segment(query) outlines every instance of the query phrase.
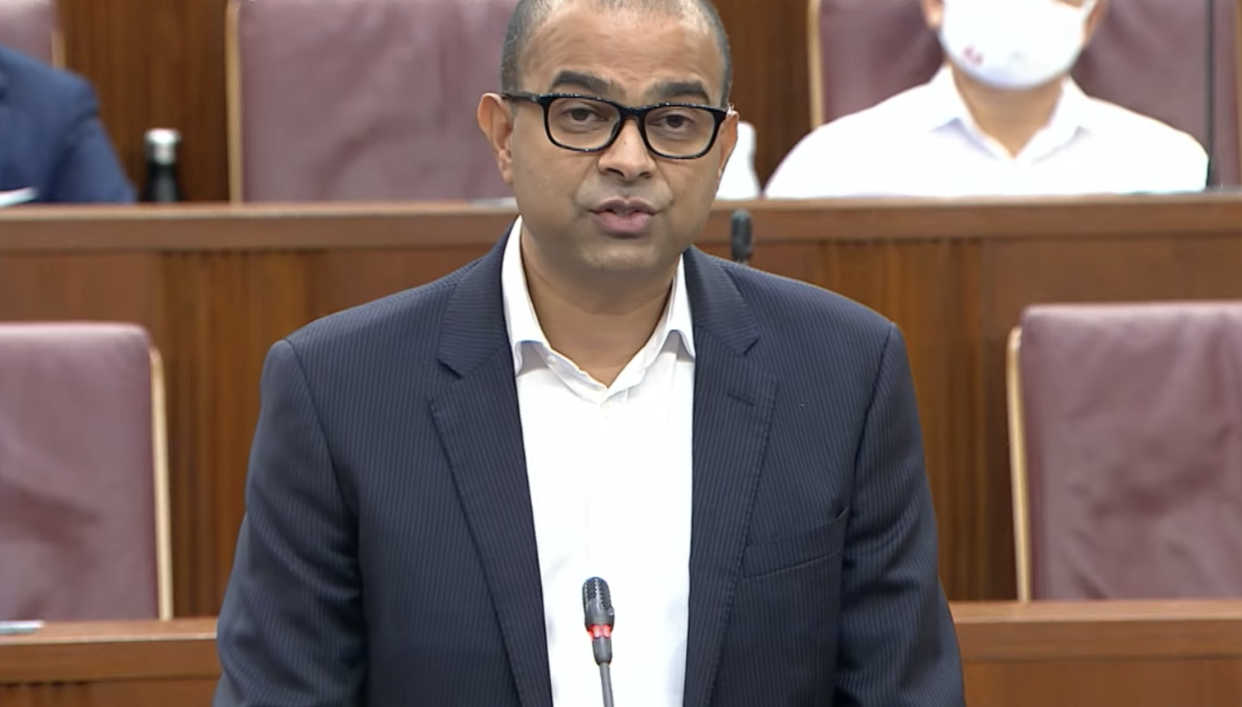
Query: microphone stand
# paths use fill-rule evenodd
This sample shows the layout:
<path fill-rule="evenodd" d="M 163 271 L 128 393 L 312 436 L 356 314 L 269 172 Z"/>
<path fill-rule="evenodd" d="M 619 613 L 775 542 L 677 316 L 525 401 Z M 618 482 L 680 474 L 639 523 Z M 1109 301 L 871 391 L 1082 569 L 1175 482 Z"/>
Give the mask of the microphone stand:
<path fill-rule="evenodd" d="M 1216 5 L 1215 0 L 1205 0 L 1205 25 L 1206 75 L 1205 79 L 1207 92 L 1206 99 L 1206 150 L 1208 157 L 1207 189 L 1210 190 L 1220 183 L 1219 164 L 1216 153 L 1217 145 L 1216 90 Z"/>
<path fill-rule="evenodd" d="M 603 707 L 614 707 L 612 688 L 609 663 L 600 663 L 599 668 L 601 680 L 603 703 Z"/>

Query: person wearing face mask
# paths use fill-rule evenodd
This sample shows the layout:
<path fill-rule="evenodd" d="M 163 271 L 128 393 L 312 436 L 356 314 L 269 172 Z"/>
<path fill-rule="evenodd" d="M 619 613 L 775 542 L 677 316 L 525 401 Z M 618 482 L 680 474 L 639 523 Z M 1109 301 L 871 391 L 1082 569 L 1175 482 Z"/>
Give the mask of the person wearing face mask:
<path fill-rule="evenodd" d="M 1202 146 L 1191 136 L 1154 119 L 1087 95 L 1068 75 L 1105 14 L 1107 0 L 920 0 L 927 25 L 938 34 L 947 62 L 929 83 L 910 89 L 872 108 L 828 122 L 804 138 L 781 163 L 765 189 L 768 198 L 809 198 L 895 196 L 921 197 L 1055 195 L 1103 193 L 1161 193 L 1202 190 L 1208 180 L 1208 157 Z"/>

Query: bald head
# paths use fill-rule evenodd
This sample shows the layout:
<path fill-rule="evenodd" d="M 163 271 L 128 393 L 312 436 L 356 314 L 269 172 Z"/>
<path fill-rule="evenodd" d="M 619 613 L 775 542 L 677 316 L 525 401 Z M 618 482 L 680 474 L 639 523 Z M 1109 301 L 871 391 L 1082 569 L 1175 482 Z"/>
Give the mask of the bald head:
<path fill-rule="evenodd" d="M 522 91 L 521 74 L 530 39 L 556 9 L 568 3 L 584 3 L 605 11 L 645 13 L 664 18 L 687 19 L 700 23 L 713 34 L 722 57 L 724 69 L 724 84 L 722 88 L 722 106 L 727 106 L 731 84 L 731 55 L 726 31 L 718 13 L 710 0 L 519 0 L 509 23 L 503 48 L 501 67 L 501 90 L 507 92 Z"/>

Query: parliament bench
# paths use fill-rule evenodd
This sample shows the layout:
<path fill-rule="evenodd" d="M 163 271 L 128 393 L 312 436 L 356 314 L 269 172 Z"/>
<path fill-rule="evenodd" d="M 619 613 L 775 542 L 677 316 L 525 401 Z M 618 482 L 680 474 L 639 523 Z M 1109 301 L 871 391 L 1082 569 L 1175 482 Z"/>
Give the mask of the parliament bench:
<path fill-rule="evenodd" d="M 1184 196 L 1035 199 L 746 202 L 722 205 L 713 214 L 699 242 L 706 250 L 727 257 L 732 209 L 744 207 L 753 215 L 755 242 L 752 266 L 836 290 L 895 320 L 905 335 L 919 401 L 929 477 L 939 523 L 942 579 L 951 600 L 998 600 L 1016 597 L 1005 387 L 1006 339 L 1024 307 L 1038 303 L 1242 298 L 1242 194 L 1197 194 Z M 265 353 L 273 343 L 314 318 L 438 278 L 482 255 L 504 235 L 514 216 L 512 209 L 450 204 L 307 204 L 25 208 L 0 210 L 0 320 L 106 320 L 135 322 L 147 328 L 166 360 L 175 614 L 213 615 L 219 608 L 243 511 L 244 480 L 259 403 L 258 383 Z"/>
<path fill-rule="evenodd" d="M 1197 602 L 953 603 L 952 608 L 963 658 L 968 707 L 1235 707 L 1242 703 L 1242 600 Z M 71 704 L 82 707 L 209 707 L 220 669 L 215 650 L 215 620 L 207 618 L 158 621 L 50 624 L 32 635 L 0 637 L 0 703 L 6 707 L 36 707 L 49 704 Z"/>

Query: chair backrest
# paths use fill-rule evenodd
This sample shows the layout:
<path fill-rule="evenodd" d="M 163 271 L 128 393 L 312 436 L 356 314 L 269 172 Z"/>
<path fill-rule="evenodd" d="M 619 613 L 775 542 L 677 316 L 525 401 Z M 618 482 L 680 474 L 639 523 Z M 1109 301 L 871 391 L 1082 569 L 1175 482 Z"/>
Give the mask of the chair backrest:
<path fill-rule="evenodd" d="M 499 90 L 501 47 L 515 0 L 229 0 L 226 53 L 229 83 L 231 195 L 235 201 L 318 201 L 499 199 L 512 194 L 499 175 L 494 157 L 476 123 L 476 109 L 482 93 Z"/>
<path fill-rule="evenodd" d="M 101 323 L 0 324 L 0 620 L 115 620 L 172 617 L 163 380 L 161 360 L 141 326 Z"/>
<path fill-rule="evenodd" d="M 1051 305 L 1028 308 L 1011 340 L 1009 371 L 1011 446 L 1020 598 L 1041 600 L 1198 598 L 1242 596 L 1242 303 L 1164 303 L 1125 305 Z"/>
<path fill-rule="evenodd" d="M 1196 137 L 1213 154 L 1214 184 L 1235 185 L 1240 183 L 1238 63 L 1237 0 L 1126 0 L 1110 3 L 1107 16 L 1075 68 L 1074 77 L 1088 94 L 1158 119 Z M 925 25 L 918 0 L 809 0 L 808 32 L 812 112 L 811 128 L 872 106 L 900 92 L 928 81 L 944 61 L 938 39 Z"/>
<path fill-rule="evenodd" d="M 809 0 L 808 28 L 809 66 L 812 129 L 843 116 L 869 108 L 894 95 L 928 81 L 943 63 L 943 55 L 936 37 L 926 26 L 917 0 Z"/>
<path fill-rule="evenodd" d="M 48 64 L 59 67 L 63 66 L 63 44 L 60 31 L 55 0 L 0 0 L 0 44 Z"/>

